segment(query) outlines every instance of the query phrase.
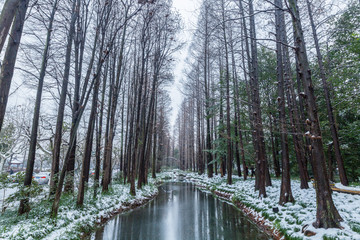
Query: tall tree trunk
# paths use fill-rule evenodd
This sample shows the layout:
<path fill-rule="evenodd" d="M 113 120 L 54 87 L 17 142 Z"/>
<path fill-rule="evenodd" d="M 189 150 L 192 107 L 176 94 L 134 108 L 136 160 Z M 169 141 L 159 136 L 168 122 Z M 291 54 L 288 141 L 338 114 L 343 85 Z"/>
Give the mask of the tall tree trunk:
<path fill-rule="evenodd" d="M 6 107 L 9 95 L 10 88 L 15 66 L 18 50 L 20 43 L 24 24 L 26 12 L 28 7 L 29 0 L 20 0 L 19 5 L 17 10 L 12 28 L 10 33 L 11 37 L 9 39 L 5 54 L 1 68 L 0 79 L 0 133 L 2 128 L 4 118 L 6 110 Z"/>
<path fill-rule="evenodd" d="M 231 185 L 232 183 L 232 155 L 231 128 L 231 123 L 230 104 L 230 80 L 229 61 L 228 44 L 227 39 L 226 28 L 225 19 L 226 21 L 225 15 L 225 11 L 224 0 L 222 0 L 222 24 L 223 36 L 225 51 L 226 84 L 226 118 L 227 140 L 227 184 Z"/>
<path fill-rule="evenodd" d="M 112 96 L 111 104 L 110 121 L 108 136 L 107 142 L 105 148 L 106 154 L 106 158 L 104 158 L 104 170 L 103 168 L 104 173 L 102 190 L 103 192 L 108 191 L 108 186 L 111 180 L 111 168 L 112 170 L 111 163 L 112 155 L 113 141 L 115 133 L 115 121 L 117 105 L 118 98 L 122 83 L 123 78 L 122 74 L 122 70 L 123 64 L 125 40 L 127 28 L 128 7 L 125 11 L 125 20 L 121 43 L 118 63 L 116 80 Z"/>
<path fill-rule="evenodd" d="M 90 163 L 92 151 L 93 140 L 95 124 L 96 113 L 98 102 L 98 96 L 100 81 L 100 76 L 98 76 L 95 81 L 95 83 L 93 91 L 93 95 L 91 111 L 89 119 L 87 133 L 85 142 L 84 157 L 83 155 L 82 168 L 79 183 L 78 193 L 77 200 L 77 206 L 82 206 L 83 204 L 85 191 L 86 189 L 86 183 L 89 177 Z M 102 52 L 102 46 L 101 48 L 100 52 Z M 104 42 L 104 37 L 103 40 Z"/>
<path fill-rule="evenodd" d="M 278 1 L 277 5 L 280 9 L 277 9 L 278 13 L 278 31 L 279 36 L 278 41 L 281 42 L 281 50 L 283 66 L 283 71 L 285 84 L 286 94 L 288 104 L 289 112 L 289 116 L 291 124 L 293 140 L 296 158 L 298 162 L 299 172 L 301 182 L 300 189 L 308 189 L 308 183 L 307 162 L 305 156 L 303 139 L 301 135 L 300 123 L 298 111 L 296 104 L 296 97 L 294 87 L 291 78 L 292 74 L 289 53 L 287 45 L 288 45 L 285 23 L 285 19 L 283 11 L 281 10 L 282 6 L 283 8 L 282 1 Z"/>
<path fill-rule="evenodd" d="M 20 0 L 6 0 L 6 1 L 3 6 L 0 17 L 0 53 L 1 53 L 7 37 L 10 28 L 16 13 Z"/>
<path fill-rule="evenodd" d="M 40 114 L 41 100 L 44 80 L 45 76 L 49 53 L 52 29 L 54 19 L 57 8 L 58 1 L 56 0 L 54 3 L 53 8 L 51 14 L 49 18 L 49 22 L 44 50 L 42 58 L 42 62 L 36 98 L 35 103 L 35 107 L 30 140 L 30 144 L 27 162 L 26 173 L 24 182 L 24 186 L 30 186 L 32 181 L 33 171 L 35 161 L 35 157 L 37 141 L 37 137 L 39 121 Z M 28 198 L 21 200 L 18 212 L 20 214 L 30 211 L 30 207 L 28 204 Z"/>
<path fill-rule="evenodd" d="M 288 202 L 294 202 L 294 197 L 293 199 L 291 188 L 290 167 L 288 141 L 286 122 L 285 98 L 284 89 L 284 75 L 282 51 L 281 34 L 281 17 L 282 11 L 278 7 L 275 11 L 276 27 L 276 35 L 277 63 L 277 70 L 278 92 L 278 103 L 280 123 L 281 146 L 282 166 L 282 173 L 281 188 L 280 195 L 279 204 L 282 205 Z M 275 0 L 274 2 L 277 6 L 281 7 L 281 0 Z"/>
<path fill-rule="evenodd" d="M 54 139 L 54 143 L 52 163 L 50 181 L 50 197 L 55 193 L 57 186 L 60 161 L 60 156 L 63 126 L 65 105 L 69 80 L 71 60 L 72 46 L 73 42 L 73 38 L 75 31 L 75 25 L 78 15 L 78 9 L 80 5 L 80 0 L 76 0 L 78 1 L 73 1 L 72 8 L 72 13 L 68 35 L 67 42 L 66 54 L 65 59 L 63 80 L 60 97 L 57 118 L 55 135 Z"/>
<path fill-rule="evenodd" d="M 105 70 L 105 75 L 103 81 L 102 89 L 102 93 L 99 113 L 100 115 L 98 118 L 98 127 L 96 137 L 96 154 L 95 158 L 96 158 L 95 163 L 95 167 L 94 186 L 94 199 L 97 195 L 97 191 L 99 184 L 100 175 L 101 155 L 101 143 L 103 124 L 103 116 L 104 112 L 105 96 L 106 88 L 107 84 L 108 68 L 110 64 L 110 61 L 108 61 Z"/>
<path fill-rule="evenodd" d="M 250 27 L 251 49 L 251 60 L 252 66 L 251 73 L 251 77 L 253 96 L 254 119 L 256 135 L 256 141 L 258 146 L 257 153 L 257 161 L 258 173 L 259 185 L 258 183 L 259 191 L 259 197 L 266 197 L 266 191 L 265 187 L 266 181 L 266 174 L 267 170 L 266 167 L 267 165 L 263 128 L 261 116 L 259 85 L 258 78 L 258 62 L 256 37 L 255 24 L 255 20 L 253 6 L 253 0 L 249 0 Z"/>
<path fill-rule="evenodd" d="M 316 50 L 321 79 L 322 79 L 323 88 L 326 102 L 328 117 L 334 149 L 336 162 L 337 162 L 339 173 L 341 183 L 346 186 L 349 184 L 344 165 L 344 161 L 343 161 L 340 149 L 340 145 L 339 141 L 337 128 L 333 111 L 328 84 L 323 63 L 323 58 L 320 49 L 319 42 L 315 25 L 313 18 L 313 14 L 309 0 L 306 0 L 309 14 L 309 17 L 313 34 L 314 41 Z"/>
<path fill-rule="evenodd" d="M 209 103 L 210 105 L 209 91 L 208 70 L 208 46 L 209 48 L 208 40 L 209 36 L 208 25 L 208 10 L 206 6 L 205 11 L 205 34 L 204 41 L 205 39 L 204 46 L 204 78 L 205 96 L 205 100 L 206 122 L 206 148 L 208 152 L 206 153 L 207 161 L 206 160 L 207 166 L 207 173 L 209 178 L 213 178 L 213 164 L 209 164 L 212 162 L 212 153 L 209 151 L 213 148 L 211 148 L 211 142 L 210 121 L 210 108 Z"/>
<path fill-rule="evenodd" d="M 317 228 L 334 228 L 332 227 L 340 228 L 340 222 L 342 219 L 333 202 L 329 181 L 326 169 L 325 159 L 321 132 L 318 115 L 318 112 L 314 90 L 312 83 L 311 72 L 308 61 L 302 28 L 297 4 L 297 0 L 288 0 L 292 19 L 295 37 L 295 44 L 296 48 L 295 53 L 298 60 L 299 74 L 301 78 L 305 92 L 308 111 L 308 116 L 307 123 L 310 128 L 309 132 L 311 141 L 313 166 L 315 182 L 317 208 L 316 221 L 312 224 Z"/>

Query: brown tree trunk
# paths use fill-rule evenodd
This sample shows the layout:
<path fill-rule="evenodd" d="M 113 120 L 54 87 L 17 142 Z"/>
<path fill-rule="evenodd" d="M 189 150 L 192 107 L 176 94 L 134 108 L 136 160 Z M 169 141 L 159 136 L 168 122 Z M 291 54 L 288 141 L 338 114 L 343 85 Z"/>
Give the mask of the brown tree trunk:
<path fill-rule="evenodd" d="M 1 68 L 0 79 L 0 131 L 1 131 L 4 118 L 6 110 L 7 100 L 8 102 L 9 92 L 10 88 L 15 66 L 18 50 L 20 43 L 24 24 L 26 12 L 28 7 L 29 0 L 20 0 L 18 10 L 16 11 L 13 25 L 10 33 L 11 37 L 9 39 L 5 54 Z"/>
<path fill-rule="evenodd" d="M 3 6 L 0 17 L 0 53 L 1 53 L 7 37 L 10 28 L 16 13 L 20 0 L 6 0 L 6 1 Z"/>
<path fill-rule="evenodd" d="M 83 204 L 85 191 L 86 189 L 86 184 L 88 181 L 90 167 L 90 163 L 92 151 L 93 140 L 95 124 L 96 113 L 98 101 L 98 96 L 100 81 L 100 76 L 98 76 L 95 81 L 95 83 L 93 91 L 93 95 L 91 111 L 89 118 L 87 133 L 85 141 L 84 155 L 83 157 L 81 173 L 79 183 L 78 193 L 77 200 L 77 206 L 82 206 Z M 102 46 L 101 48 L 100 52 L 102 52 Z"/>
<path fill-rule="evenodd" d="M 72 46 L 73 42 L 73 38 L 75 31 L 75 25 L 78 15 L 78 11 L 75 9 L 80 6 L 80 1 L 73 1 L 72 8 L 72 13 L 69 31 L 68 34 L 66 53 L 65 59 L 63 80 L 60 97 L 57 118 L 55 135 L 54 140 L 54 145 L 52 163 L 50 181 L 50 197 L 55 193 L 57 186 L 60 161 L 60 156 L 63 126 L 65 105 L 69 80 L 71 60 Z"/>
<path fill-rule="evenodd" d="M 342 219 L 335 206 L 332 199 L 331 190 L 329 185 L 329 181 L 326 169 L 325 159 L 321 132 L 318 115 L 318 111 L 312 81 L 306 50 L 300 18 L 297 4 L 297 0 L 288 0 L 293 23 L 295 39 L 295 44 L 296 48 L 295 52 L 298 60 L 299 73 L 304 87 L 308 111 L 308 118 L 306 122 L 310 126 L 309 136 L 311 140 L 313 166 L 315 182 L 316 196 L 317 208 L 316 221 L 312 224 L 317 228 L 340 228 L 340 222 Z"/>
<path fill-rule="evenodd" d="M 253 0 L 249 0 L 250 27 L 251 49 L 251 64 L 252 68 L 251 71 L 251 77 L 253 97 L 254 119 L 256 135 L 256 141 L 258 146 L 257 153 L 257 170 L 259 182 L 259 197 L 266 197 L 266 191 L 265 187 L 266 181 L 266 174 L 267 170 L 266 168 L 267 164 L 265 148 L 264 135 L 262 122 L 261 115 L 259 86 L 258 77 L 258 62 L 256 37 L 255 26 L 255 22 L 253 6 Z"/>
<path fill-rule="evenodd" d="M 276 30 L 277 67 L 278 94 L 279 94 L 278 98 L 280 126 L 281 143 L 281 147 L 282 165 L 282 177 L 279 204 L 283 205 L 288 202 L 294 202 L 294 197 L 293 199 L 291 188 L 290 167 L 287 132 L 286 121 L 285 99 L 284 88 L 284 79 L 283 58 L 281 40 L 281 19 L 282 10 L 278 9 L 275 10 Z M 275 5 L 281 7 L 281 0 L 275 0 Z"/>
<path fill-rule="evenodd" d="M 33 171 L 35 161 L 35 157 L 37 141 L 37 137 L 39 122 L 40 110 L 44 79 L 45 78 L 47 62 L 48 58 L 50 45 L 52 28 L 57 6 L 58 1 L 55 1 L 53 7 L 51 14 L 49 18 L 49 22 L 46 41 L 42 59 L 42 63 L 41 67 L 40 74 L 35 103 L 35 107 L 30 140 L 30 144 L 27 162 L 26 173 L 24 182 L 24 186 L 30 186 L 32 181 Z M 30 210 L 30 206 L 28 204 L 28 198 L 20 201 L 20 204 L 18 212 L 20 215 Z"/>
<path fill-rule="evenodd" d="M 323 88 L 326 102 L 328 117 L 334 149 L 335 154 L 335 158 L 338 166 L 340 181 L 343 185 L 348 186 L 349 182 L 346 173 L 343 160 L 341 154 L 337 128 L 333 111 L 328 84 L 323 63 L 323 58 L 321 53 L 315 24 L 313 19 L 313 15 L 311 7 L 309 0 L 306 0 L 307 4 L 312 31 L 316 49 L 319 68 L 320 72 L 320 76 L 322 80 Z"/>
<path fill-rule="evenodd" d="M 121 42 L 117 71 L 116 79 L 113 91 L 111 98 L 111 102 L 110 114 L 108 134 L 105 148 L 106 154 L 104 154 L 104 158 L 103 179 L 102 191 L 104 192 L 108 191 L 108 187 L 111 181 L 112 163 L 112 155 L 113 141 L 115 133 L 115 121 L 117 105 L 117 102 L 123 79 L 122 72 L 124 53 L 125 38 L 127 30 L 127 20 L 129 8 L 125 8 L 125 20 Z"/>
<path fill-rule="evenodd" d="M 213 177 L 213 164 L 209 164 L 212 162 L 212 153 L 210 152 L 211 148 L 211 142 L 210 121 L 210 105 L 209 91 L 208 70 L 208 40 L 209 36 L 208 29 L 208 11 L 206 7 L 205 12 L 206 16 L 204 17 L 206 18 L 205 25 L 205 33 L 204 54 L 204 77 L 205 95 L 205 99 L 206 121 L 206 148 L 208 151 L 206 154 L 207 160 L 207 173 L 209 178 Z"/>

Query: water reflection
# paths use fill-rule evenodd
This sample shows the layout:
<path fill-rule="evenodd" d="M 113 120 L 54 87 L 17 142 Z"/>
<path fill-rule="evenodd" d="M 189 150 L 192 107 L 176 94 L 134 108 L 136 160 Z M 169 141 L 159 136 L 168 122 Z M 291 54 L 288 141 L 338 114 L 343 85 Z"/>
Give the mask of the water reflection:
<path fill-rule="evenodd" d="M 232 239 L 268 239 L 265 235 L 260 232 L 251 222 L 232 206 L 213 197 L 212 195 L 204 193 L 195 188 L 192 184 L 178 183 L 169 183 L 160 187 L 160 192 L 156 199 L 144 207 L 135 210 L 128 213 L 119 215 L 115 218 L 107 223 L 104 227 L 95 233 L 95 239 L 115 239 L 138 240 L 142 239 L 151 240 L 180 240 L 205 239 L 209 240 Z"/>

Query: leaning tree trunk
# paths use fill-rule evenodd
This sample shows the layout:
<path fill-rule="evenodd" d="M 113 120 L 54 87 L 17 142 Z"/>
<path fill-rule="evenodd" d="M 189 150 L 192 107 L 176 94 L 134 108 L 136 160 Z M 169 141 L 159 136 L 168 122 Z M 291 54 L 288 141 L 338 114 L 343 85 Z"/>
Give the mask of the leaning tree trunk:
<path fill-rule="evenodd" d="M 12 36 L 9 39 L 4 58 L 3 63 L 1 67 L 0 80 L 0 131 L 1 131 L 4 118 L 6 110 L 6 107 L 9 95 L 10 88 L 15 66 L 18 50 L 20 43 L 24 24 L 26 12 L 28 7 L 29 0 L 21 0 L 19 4 L 11 31 L 10 35 Z"/>
<path fill-rule="evenodd" d="M 335 206 L 332 197 L 326 168 L 322 137 L 318 115 L 318 112 L 314 90 L 312 83 L 311 71 L 309 66 L 301 23 L 297 4 L 297 0 L 288 0 L 290 6 L 290 10 L 292 18 L 295 38 L 295 44 L 296 48 L 295 53 L 298 60 L 299 74 L 301 78 L 305 93 L 307 104 L 308 114 L 308 118 L 306 121 L 310 129 L 308 135 L 311 140 L 312 156 L 316 194 L 317 209 L 316 220 L 313 224 L 315 228 L 341 228 L 340 222 L 342 219 Z"/>
<path fill-rule="evenodd" d="M 39 121 L 40 114 L 41 100 L 46 69 L 49 52 L 51 37 L 53 23 L 55 15 L 57 9 L 57 5 L 58 1 L 56 0 L 54 3 L 52 11 L 49 20 L 47 35 L 45 46 L 43 54 L 39 80 L 36 98 L 35 103 L 35 107 L 33 119 L 31 135 L 30 140 L 30 145 L 27 163 L 26 172 L 24 183 L 24 186 L 30 186 L 31 184 L 35 159 L 36 148 L 37 142 L 37 137 Z M 20 214 L 30 211 L 30 207 L 28 204 L 29 199 L 27 198 L 21 200 L 18 212 Z"/>
<path fill-rule="evenodd" d="M 6 2 L 4 3 L 2 11 L 0 17 L 0 53 L 1 53 L 7 37 L 10 28 L 16 13 L 20 0 L 6 0 Z"/>
<path fill-rule="evenodd" d="M 323 63 L 323 58 L 320 49 L 319 42 L 316 29 L 313 18 L 313 15 L 309 0 L 307 0 L 307 4 L 312 31 L 316 50 L 321 79 L 322 79 L 324 93 L 326 102 L 328 117 L 334 149 L 336 162 L 337 162 L 339 173 L 341 183 L 346 186 L 349 184 L 344 165 L 344 161 L 343 161 L 340 149 L 340 145 L 339 141 L 337 128 L 333 111 L 327 80 Z"/>

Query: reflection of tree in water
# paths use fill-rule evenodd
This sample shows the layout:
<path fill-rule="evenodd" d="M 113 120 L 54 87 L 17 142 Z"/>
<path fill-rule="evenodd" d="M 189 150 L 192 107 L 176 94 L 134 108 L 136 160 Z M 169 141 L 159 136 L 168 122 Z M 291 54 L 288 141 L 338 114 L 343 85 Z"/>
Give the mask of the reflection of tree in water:
<path fill-rule="evenodd" d="M 192 184 L 167 183 L 159 188 L 159 194 L 155 199 L 145 206 L 125 214 L 120 215 L 106 225 L 105 228 L 96 233 L 95 239 L 146 239 L 151 240 L 172 239 L 176 240 L 198 239 L 216 240 L 223 239 L 268 239 L 256 227 L 250 224 L 248 219 L 242 215 L 242 213 L 229 204 L 218 199 L 207 193 L 201 192 Z"/>

